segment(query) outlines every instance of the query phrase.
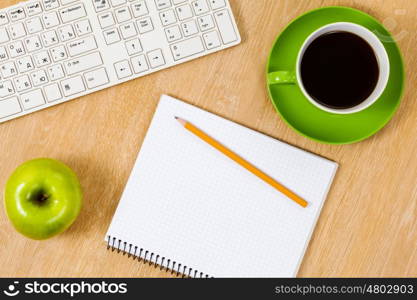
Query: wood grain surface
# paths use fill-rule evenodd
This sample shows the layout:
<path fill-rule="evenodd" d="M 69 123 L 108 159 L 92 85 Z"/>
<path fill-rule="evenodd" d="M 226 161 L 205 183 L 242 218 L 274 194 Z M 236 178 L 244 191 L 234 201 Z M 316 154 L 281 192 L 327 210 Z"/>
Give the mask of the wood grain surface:
<path fill-rule="evenodd" d="M 89 95 L 0 125 L 0 186 L 2 190 L 10 173 L 20 164 L 32 158 L 49 157 L 61 160 L 70 166 L 78 174 L 85 192 L 84 206 L 79 217 L 70 229 L 55 238 L 44 241 L 32 241 L 18 234 L 6 217 L 4 209 L 0 208 L 0 276 L 31 276 L 50 277 L 61 276 L 122 277 L 168 277 L 173 275 L 118 254 L 107 251 L 103 239 L 147 130 L 161 94 L 165 93 L 294 145 L 339 162 L 341 166 L 325 205 L 298 275 L 302 277 L 355 276 L 417 276 L 417 104 L 416 100 L 417 72 L 416 50 L 417 38 L 417 0 L 230 0 L 244 41 L 239 46 Z M 269 51 L 277 35 L 294 18 L 311 9 L 329 5 L 343 5 L 360 9 L 376 17 L 388 27 L 397 38 L 407 66 L 407 89 L 401 105 L 393 119 L 382 131 L 365 141 L 351 145 L 337 146 L 321 144 L 300 136 L 289 128 L 274 111 L 266 92 L 264 71 Z M 1 0 L 0 8 L 15 4 L 18 0 Z"/>

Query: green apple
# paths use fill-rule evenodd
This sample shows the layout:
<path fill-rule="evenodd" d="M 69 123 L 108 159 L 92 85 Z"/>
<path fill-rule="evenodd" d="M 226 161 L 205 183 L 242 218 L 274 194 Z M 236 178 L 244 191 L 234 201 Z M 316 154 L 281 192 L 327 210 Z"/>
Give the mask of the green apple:
<path fill-rule="evenodd" d="M 79 214 L 82 204 L 82 193 L 79 181 L 75 173 L 67 166 L 61 162 L 51 159 L 41 158 L 29 161 L 19 166 L 11 175 L 6 184 L 4 193 L 5 207 L 8 216 L 16 230 L 27 237 L 38 240 L 49 238 L 64 231 L 72 224 Z"/>

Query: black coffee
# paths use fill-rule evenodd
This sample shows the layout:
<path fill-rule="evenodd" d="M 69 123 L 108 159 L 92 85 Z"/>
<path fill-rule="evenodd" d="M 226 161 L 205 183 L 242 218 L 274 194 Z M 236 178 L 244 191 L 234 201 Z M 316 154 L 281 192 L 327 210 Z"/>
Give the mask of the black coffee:
<path fill-rule="evenodd" d="M 379 67 L 377 58 L 371 46 L 362 38 L 352 33 L 341 31 L 336 31 L 321 36 L 314 40 L 306 50 L 301 62 L 301 75 L 304 87 L 309 95 L 319 103 L 330 108 L 341 109 L 351 108 L 361 103 L 369 97 L 374 90 L 377 84 L 379 76 Z"/>

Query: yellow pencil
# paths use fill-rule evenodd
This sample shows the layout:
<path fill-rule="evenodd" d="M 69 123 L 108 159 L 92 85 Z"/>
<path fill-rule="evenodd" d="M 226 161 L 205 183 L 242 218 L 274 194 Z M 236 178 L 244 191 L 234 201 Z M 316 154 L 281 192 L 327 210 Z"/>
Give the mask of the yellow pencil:
<path fill-rule="evenodd" d="M 185 128 L 200 138 L 204 141 L 212 146 L 237 163 L 276 189 L 283 194 L 303 207 L 305 207 L 309 204 L 306 201 L 284 186 L 279 183 L 269 176 L 251 164 L 244 159 L 221 144 L 209 136 L 189 122 L 177 117 L 175 117 Z"/>

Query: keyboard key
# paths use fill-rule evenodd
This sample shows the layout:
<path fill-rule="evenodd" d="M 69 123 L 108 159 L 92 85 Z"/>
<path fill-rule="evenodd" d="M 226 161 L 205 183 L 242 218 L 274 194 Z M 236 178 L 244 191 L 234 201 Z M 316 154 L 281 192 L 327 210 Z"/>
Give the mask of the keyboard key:
<path fill-rule="evenodd" d="M 58 29 L 58 34 L 61 41 L 64 42 L 68 41 L 74 38 L 75 38 L 75 34 L 73 29 L 71 25 L 67 25 Z"/>
<path fill-rule="evenodd" d="M 43 11 L 42 8 L 41 4 L 38 0 L 37 2 L 32 2 L 26 5 L 26 10 L 28 14 L 29 17 L 39 14 Z"/>
<path fill-rule="evenodd" d="M 177 26 L 175 26 L 165 29 L 165 32 L 168 42 L 173 42 L 178 40 L 182 38 L 181 32 L 179 26 L 175 25 Z"/>
<path fill-rule="evenodd" d="M 18 24 L 14 24 L 9 27 L 10 37 L 11 35 L 12 39 L 17 39 L 22 37 L 26 35 L 26 32 L 23 23 L 16 23 Z"/>
<path fill-rule="evenodd" d="M 139 39 L 134 39 L 125 43 L 126 49 L 129 55 L 133 55 L 139 53 L 143 51 L 141 44 Z"/>
<path fill-rule="evenodd" d="M 85 86 L 83 80 L 81 76 L 77 76 L 75 77 L 61 81 L 61 86 L 66 97 L 74 95 L 85 91 Z"/>
<path fill-rule="evenodd" d="M 62 5 L 66 5 L 77 1 L 79 0 L 61 0 Z"/>
<path fill-rule="evenodd" d="M 118 42 L 121 40 L 119 33 L 117 29 L 112 29 L 103 32 L 105 40 L 108 46 L 109 45 Z"/>
<path fill-rule="evenodd" d="M 8 59 L 8 57 L 7 52 L 4 46 L 0 46 L 0 61 L 4 61 L 4 60 Z"/>
<path fill-rule="evenodd" d="M 24 39 L 24 43 L 28 52 L 31 52 L 42 49 L 42 45 L 38 36 L 32 36 Z"/>
<path fill-rule="evenodd" d="M 30 76 L 32 80 L 34 86 L 39 86 L 43 85 L 48 82 L 48 79 L 46 74 L 44 70 L 39 70 L 30 74 Z"/>
<path fill-rule="evenodd" d="M 33 56 L 34 62 L 35 60 L 35 64 L 37 67 L 41 67 L 50 64 L 51 62 L 48 52 L 49 51 L 44 50 L 34 54 Z"/>
<path fill-rule="evenodd" d="M 203 32 L 211 29 L 215 27 L 213 19 L 211 15 L 204 15 L 206 16 L 199 17 L 197 18 L 200 29 Z"/>
<path fill-rule="evenodd" d="M 27 21 L 26 22 L 26 26 L 29 34 L 33 34 L 39 32 L 43 30 L 43 28 L 41 20 L 39 17 L 36 17 L 31 19 Z"/>
<path fill-rule="evenodd" d="M 21 101 L 23 106 L 25 110 L 31 109 L 39 106 L 45 104 L 45 100 L 41 90 L 37 89 L 30 92 L 21 95 Z"/>
<path fill-rule="evenodd" d="M 58 62 L 67 59 L 67 54 L 64 45 L 60 45 L 50 50 L 52 58 L 54 62 Z"/>
<path fill-rule="evenodd" d="M 6 28 L 0 28 L 0 42 L 1 44 L 9 41 L 10 39 L 8 34 Z"/>
<path fill-rule="evenodd" d="M 132 4 L 131 7 L 133 14 L 133 15 L 135 18 L 143 16 L 149 13 L 148 9 L 144 0 L 141 1 L 137 3 Z"/>
<path fill-rule="evenodd" d="M 98 14 L 98 18 L 101 28 L 104 28 L 112 26 L 115 24 L 115 20 L 112 13 L 110 12 L 106 12 L 99 15 Z"/>
<path fill-rule="evenodd" d="M 160 10 L 171 7 L 171 3 L 170 0 L 155 0 L 155 3 L 158 10 Z"/>
<path fill-rule="evenodd" d="M 17 66 L 20 73 L 24 73 L 30 71 L 34 69 L 34 64 L 31 57 L 30 56 L 26 56 L 17 60 L 16 61 Z"/>
<path fill-rule="evenodd" d="M 137 32 L 134 23 L 130 23 L 120 26 L 120 28 L 121 34 L 124 39 L 127 39 L 137 35 Z"/>
<path fill-rule="evenodd" d="M 18 113 L 22 111 L 21 107 L 20 106 L 19 101 L 17 97 L 13 97 L 5 100 L 0 100 L 0 119 L 5 118 Z"/>
<path fill-rule="evenodd" d="M 87 85 L 88 88 L 91 89 L 104 85 L 110 82 L 106 71 L 104 67 L 99 69 L 85 73 L 85 75 L 84 75 Z"/>
<path fill-rule="evenodd" d="M 183 3 L 189 0 L 173 0 L 173 4 L 176 5 Z"/>
<path fill-rule="evenodd" d="M 45 10 L 49 10 L 59 7 L 59 5 L 58 0 L 43 0 L 43 2 Z"/>
<path fill-rule="evenodd" d="M 130 11 L 128 7 L 124 7 L 115 10 L 115 15 L 118 22 L 119 23 L 125 22 L 131 20 L 132 18 Z"/>
<path fill-rule="evenodd" d="M 50 102 L 56 101 L 62 98 L 62 95 L 58 84 L 56 83 L 54 83 L 50 85 L 44 87 L 44 91 L 47 101 Z"/>
<path fill-rule="evenodd" d="M 177 60 L 183 59 L 204 51 L 205 49 L 200 37 L 199 36 L 195 36 L 195 37 L 179 42 L 175 44 L 171 45 L 171 50 L 173 54 L 174 59 Z"/>
<path fill-rule="evenodd" d="M 94 36 L 90 36 L 68 43 L 67 45 L 70 56 L 75 56 L 88 52 L 92 50 L 97 49 L 97 44 L 95 39 Z"/>
<path fill-rule="evenodd" d="M 147 54 L 150 64 L 151 67 L 154 68 L 160 67 L 166 64 L 165 63 L 165 62 L 163 54 L 161 49 L 157 49 L 152 51 Z"/>
<path fill-rule="evenodd" d="M 9 22 L 9 20 L 7 14 L 4 12 L 0 12 L 0 26 L 3 25 L 8 24 Z"/>
<path fill-rule="evenodd" d="M 7 80 L 8 81 L 4 81 L 0 82 L 0 98 L 4 98 L 14 94 L 15 92 L 11 81 Z"/>
<path fill-rule="evenodd" d="M 105 10 L 109 8 L 110 8 L 109 1 L 110 0 L 92 0 L 94 7 L 96 12 L 100 12 Z"/>
<path fill-rule="evenodd" d="M 214 10 L 227 6 L 226 5 L 226 4 L 224 0 L 209 0 L 210 5 L 213 11 Z"/>
<path fill-rule="evenodd" d="M 48 71 L 49 78 L 53 81 L 61 79 L 65 77 L 65 73 L 64 72 L 61 64 L 58 64 L 48 67 L 47 71 Z"/>
<path fill-rule="evenodd" d="M 137 21 L 137 25 L 140 33 L 143 34 L 151 31 L 155 29 L 154 28 L 150 17 L 148 17 Z"/>
<path fill-rule="evenodd" d="M 20 6 L 9 11 L 9 15 L 11 20 L 14 21 L 16 21 L 24 19 L 26 16 L 25 12 L 24 11 Z"/>
<path fill-rule="evenodd" d="M 207 4 L 206 0 L 197 0 L 193 2 L 192 3 L 192 4 L 194 11 L 197 16 L 207 13 L 210 10 Z"/>
<path fill-rule="evenodd" d="M 88 19 L 84 19 L 86 20 L 82 20 L 75 23 L 75 29 L 78 36 L 82 36 L 88 34 L 92 32 L 91 25 Z"/>
<path fill-rule="evenodd" d="M 219 31 L 224 44 L 227 44 L 233 42 L 237 40 L 237 36 L 232 22 L 229 13 L 225 10 L 221 10 L 223 11 L 219 11 L 214 14 Z"/>
<path fill-rule="evenodd" d="M 193 13 L 191 8 L 190 5 L 186 4 L 176 8 L 177 14 L 180 21 L 182 21 L 190 18 L 193 17 Z"/>
<path fill-rule="evenodd" d="M 65 62 L 64 65 L 66 72 L 68 75 L 72 75 L 81 72 L 94 68 L 103 64 L 103 62 L 101 56 L 99 52 L 95 52 L 84 56 L 75 58 Z"/>
<path fill-rule="evenodd" d="M 56 33 L 55 30 L 51 30 L 51 31 L 46 32 L 41 35 L 42 40 L 45 47 L 49 47 L 58 43 L 58 38 Z"/>
<path fill-rule="evenodd" d="M 3 78 L 8 78 L 17 75 L 17 70 L 14 63 L 12 62 L 6 62 L 6 63 L 0 66 L 1 73 Z"/>
<path fill-rule="evenodd" d="M 131 60 L 132 65 L 135 73 L 138 73 L 136 74 L 149 70 L 149 68 L 145 55 L 138 55 L 140 56 L 133 57 Z"/>
<path fill-rule="evenodd" d="M 25 75 L 18 77 L 14 79 L 14 81 L 17 91 L 20 92 L 31 88 L 32 86 L 30 81 L 28 75 Z"/>
<path fill-rule="evenodd" d="M 14 58 L 24 55 L 26 53 L 22 43 L 21 41 L 17 41 L 17 42 L 12 43 L 7 46 L 9 47 L 7 47 L 11 57 Z"/>
<path fill-rule="evenodd" d="M 158 15 L 160 15 L 160 19 L 163 26 L 167 26 L 172 24 L 176 22 L 177 21 L 176 18 L 174 11 L 175 10 L 168 10 L 163 12 L 162 12 Z"/>
<path fill-rule="evenodd" d="M 113 7 L 119 6 L 125 4 L 126 4 L 126 0 L 110 0 Z"/>
<path fill-rule="evenodd" d="M 60 23 L 58 16 L 56 12 L 52 12 L 47 14 L 42 15 L 42 18 L 44 25 L 45 28 L 48 29 L 59 25 Z"/>
<path fill-rule="evenodd" d="M 196 24 L 194 20 L 190 20 L 190 21 L 181 24 L 182 30 L 184 34 L 185 37 L 187 37 L 195 34 L 198 33 L 198 29 Z"/>
<path fill-rule="evenodd" d="M 214 31 L 207 33 L 203 34 L 203 37 L 206 47 L 210 50 L 218 47 L 221 46 L 221 42 L 218 33 L 215 31 Z"/>
<path fill-rule="evenodd" d="M 64 23 L 72 22 L 73 21 L 84 17 L 87 15 L 83 4 L 76 4 L 78 5 L 71 6 L 60 10 L 60 15 L 63 22 Z"/>
<path fill-rule="evenodd" d="M 126 60 L 124 60 L 114 64 L 115 69 L 118 77 L 119 79 L 123 79 L 128 77 L 132 75 L 132 71 L 130 67 L 129 62 Z"/>
<path fill-rule="evenodd" d="M 43 12 L 42 7 L 39 1 L 35 2 L 33 2 L 26 5 L 26 9 L 28 14 L 28 16 L 33 16 L 39 14 Z"/>

